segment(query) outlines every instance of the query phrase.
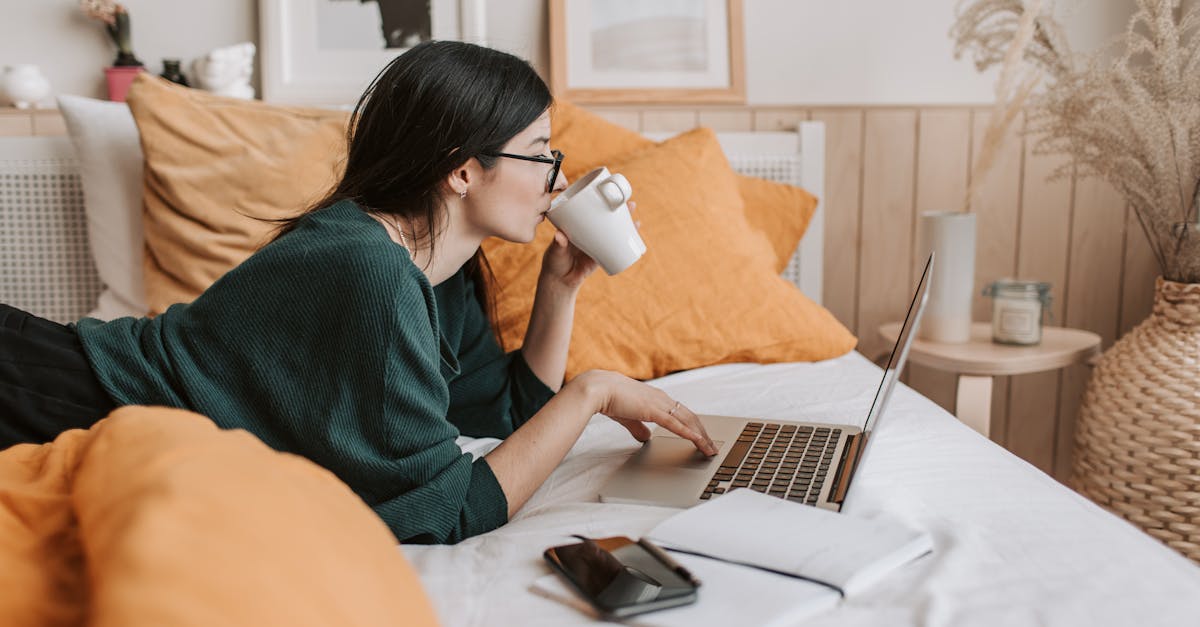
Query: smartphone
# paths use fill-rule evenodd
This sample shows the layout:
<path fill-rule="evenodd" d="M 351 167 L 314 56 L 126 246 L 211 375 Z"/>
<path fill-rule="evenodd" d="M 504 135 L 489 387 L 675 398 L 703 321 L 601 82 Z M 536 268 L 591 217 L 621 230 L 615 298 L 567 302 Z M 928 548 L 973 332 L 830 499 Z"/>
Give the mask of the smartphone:
<path fill-rule="evenodd" d="M 626 537 L 591 539 L 576 536 L 582 540 L 578 543 L 549 548 L 544 553 L 545 558 L 603 617 L 622 618 L 655 610 L 695 603 L 700 582 L 661 549 L 645 540 L 635 541 Z"/>

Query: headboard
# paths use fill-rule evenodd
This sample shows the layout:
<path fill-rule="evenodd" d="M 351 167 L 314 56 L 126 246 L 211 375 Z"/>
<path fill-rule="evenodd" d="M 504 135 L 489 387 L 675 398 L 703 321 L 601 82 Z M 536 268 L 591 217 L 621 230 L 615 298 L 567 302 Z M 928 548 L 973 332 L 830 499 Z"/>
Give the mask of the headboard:
<path fill-rule="evenodd" d="M 806 121 L 800 123 L 796 132 L 771 131 L 765 132 L 718 132 L 717 137 L 733 169 L 742 174 L 802 187 L 818 198 L 818 203 L 808 228 L 783 275 L 818 305 L 822 300 L 824 208 L 825 128 L 822 122 Z M 673 133 L 644 133 L 648 137 L 657 141 L 667 139 Z"/>
<path fill-rule="evenodd" d="M 1 137 L 0 142 L 0 301 L 60 322 L 73 322 L 93 310 L 102 287 L 88 242 L 88 225 L 75 150 L 67 137 Z M 733 168 L 740 173 L 804 187 L 820 199 L 823 195 L 824 169 L 824 125 L 818 122 L 801 122 L 797 132 L 718 132 L 718 138 Z M 819 303 L 822 295 L 823 202 L 819 202 L 809 227 L 783 276 L 798 286 L 809 297 Z M 668 134 L 647 134 L 653 139 L 665 139 Z"/>

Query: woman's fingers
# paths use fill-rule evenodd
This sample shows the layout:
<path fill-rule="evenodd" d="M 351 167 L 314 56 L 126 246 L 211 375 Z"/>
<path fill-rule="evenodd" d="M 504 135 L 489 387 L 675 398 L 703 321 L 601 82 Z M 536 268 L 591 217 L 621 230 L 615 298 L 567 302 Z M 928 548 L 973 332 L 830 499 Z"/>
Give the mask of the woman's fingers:
<path fill-rule="evenodd" d="M 687 424 L 692 425 L 694 430 L 696 430 L 703 439 L 705 446 L 700 449 L 710 456 L 715 455 L 720 451 L 707 433 L 699 416 L 686 407 L 681 405 L 677 415 L 683 414 L 683 421 Z"/>
<path fill-rule="evenodd" d="M 617 419 L 617 422 L 626 428 L 634 438 L 641 442 L 645 442 L 649 440 L 651 436 L 651 432 L 648 426 L 644 423 L 637 420 L 621 419 Z"/>
<path fill-rule="evenodd" d="M 638 439 L 644 441 L 643 436 L 649 438 L 649 431 L 643 423 L 652 422 L 693 443 L 697 449 L 709 456 L 716 455 L 718 451 L 696 414 L 661 390 L 619 374 L 605 371 L 595 371 L 588 380 L 598 382 L 604 391 L 604 400 L 599 408 L 600 412 L 621 423 Z"/>
<path fill-rule="evenodd" d="M 696 415 L 680 403 L 672 402 L 672 407 L 662 410 L 655 421 L 672 432 L 693 442 L 698 450 L 710 456 L 717 454 L 717 449 L 707 434 Z"/>

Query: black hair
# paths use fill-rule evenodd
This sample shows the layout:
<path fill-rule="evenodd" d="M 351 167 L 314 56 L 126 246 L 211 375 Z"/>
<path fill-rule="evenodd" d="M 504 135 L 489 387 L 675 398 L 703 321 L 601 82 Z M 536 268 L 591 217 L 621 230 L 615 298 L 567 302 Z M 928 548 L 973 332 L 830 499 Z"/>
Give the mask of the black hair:
<path fill-rule="evenodd" d="M 347 134 L 348 149 L 344 173 L 333 190 L 304 213 L 314 211 L 342 200 L 352 200 L 364 210 L 417 221 L 425 226 L 415 239 L 428 245 L 431 253 L 444 216 L 442 200 L 448 175 L 474 157 L 485 170 L 496 166 L 495 153 L 544 113 L 552 103 L 551 92 L 527 61 L 501 51 L 458 41 L 427 41 L 396 57 L 379 73 L 359 99 L 349 119 Z M 481 248 L 466 265 L 466 271 L 494 329 L 495 307 L 491 289 L 492 273 Z M 281 221 L 276 238 L 290 231 L 304 214 Z"/>

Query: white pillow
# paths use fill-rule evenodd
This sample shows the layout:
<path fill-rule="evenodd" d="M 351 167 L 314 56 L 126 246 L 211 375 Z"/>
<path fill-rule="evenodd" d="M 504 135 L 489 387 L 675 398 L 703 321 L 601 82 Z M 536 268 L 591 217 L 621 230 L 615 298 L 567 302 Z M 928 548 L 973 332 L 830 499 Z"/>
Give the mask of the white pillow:
<path fill-rule="evenodd" d="M 144 316 L 147 311 L 143 278 L 142 181 L 144 159 L 137 128 L 127 104 L 61 94 L 58 102 L 79 160 L 90 249 L 101 280 L 105 285 L 94 310 L 89 316 L 107 320 L 124 316 Z"/>

